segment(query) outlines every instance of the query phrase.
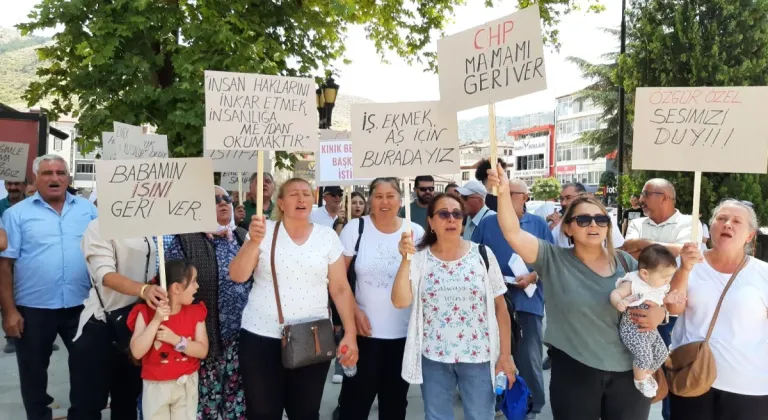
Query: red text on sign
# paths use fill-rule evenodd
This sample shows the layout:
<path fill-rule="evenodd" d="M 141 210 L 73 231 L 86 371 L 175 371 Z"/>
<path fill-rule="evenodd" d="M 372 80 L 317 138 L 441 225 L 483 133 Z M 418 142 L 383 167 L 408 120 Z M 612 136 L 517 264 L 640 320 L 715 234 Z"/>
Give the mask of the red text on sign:
<path fill-rule="evenodd" d="M 497 24 L 495 30 L 493 26 L 491 26 L 477 30 L 474 37 L 474 48 L 478 50 L 482 50 L 489 47 L 498 46 L 505 44 L 507 39 L 507 35 L 514 29 L 514 21 L 509 20 Z"/>

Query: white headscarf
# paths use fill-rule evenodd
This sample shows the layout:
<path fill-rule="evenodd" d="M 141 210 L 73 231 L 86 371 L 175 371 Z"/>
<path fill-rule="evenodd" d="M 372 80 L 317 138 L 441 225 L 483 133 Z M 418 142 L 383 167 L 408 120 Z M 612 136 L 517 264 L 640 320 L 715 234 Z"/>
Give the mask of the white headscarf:
<path fill-rule="evenodd" d="M 234 214 L 234 209 L 232 203 L 229 204 L 231 218 L 229 224 L 225 225 L 219 225 L 215 232 L 208 232 L 207 235 L 210 240 L 215 236 L 226 236 L 229 241 L 233 240 L 233 232 L 236 227 L 235 223 Z M 218 189 L 222 191 L 228 196 L 229 196 L 228 192 L 222 187 L 217 185 L 214 189 Z"/>

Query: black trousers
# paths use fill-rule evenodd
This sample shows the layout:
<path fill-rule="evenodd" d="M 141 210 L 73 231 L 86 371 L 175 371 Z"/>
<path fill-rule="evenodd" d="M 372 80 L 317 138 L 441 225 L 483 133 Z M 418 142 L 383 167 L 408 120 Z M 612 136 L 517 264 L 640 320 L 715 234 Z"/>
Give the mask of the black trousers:
<path fill-rule="evenodd" d="M 594 369 L 579 362 L 552 346 L 548 351 L 551 361 L 550 401 L 554 420 L 648 420 L 650 408 L 650 399 L 646 398 L 635 388 L 632 371 L 622 372 L 611 372 Z"/>
<path fill-rule="evenodd" d="M 357 374 L 353 377 L 344 377 L 340 399 L 340 420 L 354 420 L 367 419 L 374 400 L 378 395 L 379 420 L 404 420 L 406 416 L 407 396 L 409 385 L 401 376 L 403 356 L 406 339 L 379 339 L 358 336 L 359 359 L 357 365 Z"/>
<path fill-rule="evenodd" d="M 670 420 L 768 420 L 768 396 L 754 396 L 737 394 L 710 388 L 708 392 L 698 397 L 680 397 L 670 393 Z"/>
<path fill-rule="evenodd" d="M 284 410 L 290 420 L 318 420 L 324 387 L 330 362 L 320 363 L 292 370 L 282 367 L 282 348 L 280 339 L 264 337 L 241 329 L 240 336 L 240 369 L 242 377 L 246 402 L 246 419 L 251 420 L 282 420 Z"/>
<path fill-rule="evenodd" d="M 53 398 L 47 394 L 48 376 L 47 370 L 49 365 L 55 339 L 58 334 L 69 351 L 72 347 L 72 340 L 76 332 L 80 313 L 83 309 L 83 305 L 75 307 L 60 309 L 43 309 L 17 306 L 18 310 L 24 319 L 24 331 L 21 338 L 17 342 L 17 350 L 16 355 L 19 371 L 21 394 L 28 420 L 52 420 L 52 411 L 48 406 L 53 402 Z"/>
<path fill-rule="evenodd" d="M 80 337 L 73 343 L 69 357 L 70 379 L 70 396 L 71 406 L 68 412 L 67 420 L 100 420 L 102 411 L 106 406 L 110 397 L 111 420 L 137 420 L 137 401 L 143 386 L 140 366 L 132 362 L 128 353 L 117 349 L 113 344 L 111 331 L 107 324 L 92 317 L 86 324 Z"/>

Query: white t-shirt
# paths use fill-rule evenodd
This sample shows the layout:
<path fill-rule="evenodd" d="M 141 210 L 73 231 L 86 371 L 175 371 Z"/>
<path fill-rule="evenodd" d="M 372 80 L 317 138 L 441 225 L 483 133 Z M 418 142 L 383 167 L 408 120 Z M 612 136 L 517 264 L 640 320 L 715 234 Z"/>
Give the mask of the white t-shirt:
<path fill-rule="evenodd" d="M 713 387 L 723 391 L 745 395 L 768 395 L 768 319 L 768 264 L 750 257 L 750 262 L 738 275 L 725 297 L 709 343 L 716 363 L 717 375 Z M 679 317 L 673 331 L 671 347 L 673 349 L 685 344 L 704 340 L 720 296 L 731 275 L 717 272 L 706 261 L 696 264 L 690 274 L 687 293 L 688 298 L 686 309 Z"/>
<path fill-rule="evenodd" d="M 332 228 L 335 221 L 338 216 L 334 217 L 331 217 L 327 210 L 325 206 L 314 208 L 311 214 L 310 219 L 313 223 L 325 226 Z"/>
<path fill-rule="evenodd" d="M 336 234 L 332 229 L 316 224 L 305 243 L 299 246 L 290 237 L 281 223 L 276 246 L 275 264 L 283 314 L 286 324 L 294 324 L 322 318 L 328 318 L 328 266 L 340 258 L 343 248 Z M 267 219 L 265 236 L 260 245 L 259 261 L 254 272 L 254 283 L 246 306 L 243 312 L 242 328 L 259 335 L 279 339 L 281 335 L 274 292 L 270 260 L 272 240 L 276 222 Z"/>
<path fill-rule="evenodd" d="M 391 289 L 402 258 L 398 251 L 398 246 L 405 224 L 404 220 L 398 232 L 387 234 L 378 231 L 368 215 L 364 217 L 350 221 L 341 232 L 340 238 L 344 248 L 344 255 L 350 257 L 355 254 L 354 248 L 358 237 L 359 221 L 364 219 L 364 228 L 355 265 L 355 271 L 357 276 L 355 293 L 358 306 L 366 313 L 372 328 L 372 337 L 386 339 L 406 338 L 411 308 L 399 309 L 395 308 L 391 300 Z M 423 228 L 415 223 L 411 223 L 411 228 L 414 234 L 414 242 L 418 245 L 424 234 Z"/>

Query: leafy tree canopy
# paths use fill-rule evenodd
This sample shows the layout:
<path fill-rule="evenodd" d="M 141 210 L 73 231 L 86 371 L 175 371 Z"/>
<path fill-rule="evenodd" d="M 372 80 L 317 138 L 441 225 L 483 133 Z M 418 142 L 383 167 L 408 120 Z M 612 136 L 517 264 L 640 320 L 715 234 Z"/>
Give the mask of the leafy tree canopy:
<path fill-rule="evenodd" d="M 558 197 L 561 191 L 561 184 L 555 177 L 551 177 L 549 178 L 542 178 L 536 179 L 530 189 L 532 195 L 535 200 L 552 200 Z"/>
<path fill-rule="evenodd" d="M 412 63 L 420 63 L 434 70 L 435 53 L 423 51 L 443 30 L 458 5 L 464 4 L 465 0 L 289 0 L 277 2 L 268 0 L 78 0 L 42 0 L 30 15 L 30 22 L 17 25 L 24 35 L 45 29 L 61 30 L 54 36 L 56 43 L 39 50 L 40 58 L 50 64 L 37 70 L 41 80 L 31 83 L 23 98 L 31 105 L 52 97 L 51 115 L 70 114 L 79 118 L 78 128 L 80 140 L 87 150 L 97 145 L 102 131 L 111 131 L 112 120 L 138 125 L 148 123 L 156 126 L 158 132 L 168 135 L 171 156 L 200 156 L 202 151 L 202 130 L 204 118 L 203 70 L 219 70 L 297 76 L 317 75 L 320 68 L 333 73 L 333 62 L 344 57 L 346 33 L 350 25 L 362 25 L 382 57 L 389 49 Z M 562 14 L 581 8 L 601 12 L 600 0 L 539 0 L 539 5 L 545 29 L 545 38 L 556 48 L 559 34 L 555 28 Z M 532 0 L 516 0 L 521 8 L 533 4 Z M 485 0 L 486 6 L 492 6 L 493 0 Z"/>

